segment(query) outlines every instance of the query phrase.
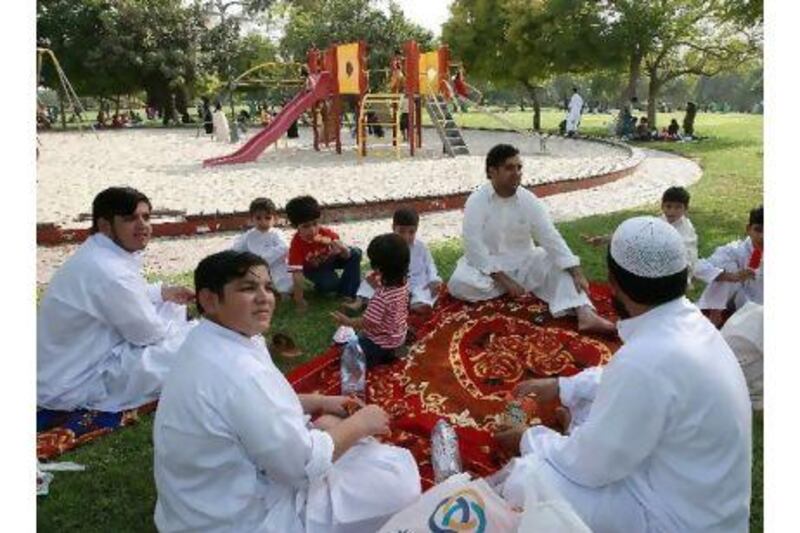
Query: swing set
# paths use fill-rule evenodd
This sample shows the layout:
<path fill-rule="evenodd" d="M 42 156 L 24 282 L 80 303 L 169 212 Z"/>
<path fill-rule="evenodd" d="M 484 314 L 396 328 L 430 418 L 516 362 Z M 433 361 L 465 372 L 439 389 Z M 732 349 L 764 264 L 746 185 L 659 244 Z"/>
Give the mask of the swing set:
<path fill-rule="evenodd" d="M 76 118 L 81 134 L 83 130 L 82 119 L 82 113 L 86 113 L 72 85 L 66 75 L 53 51 L 49 48 L 37 47 L 37 87 L 42 84 L 42 69 L 46 60 L 51 62 L 58 78 L 62 93 L 66 98 L 72 109 L 72 118 Z M 39 100 L 37 94 L 37 115 L 43 106 Z M 97 132 L 91 123 L 89 127 L 98 139 Z M 64 113 L 63 108 L 60 112 Z"/>

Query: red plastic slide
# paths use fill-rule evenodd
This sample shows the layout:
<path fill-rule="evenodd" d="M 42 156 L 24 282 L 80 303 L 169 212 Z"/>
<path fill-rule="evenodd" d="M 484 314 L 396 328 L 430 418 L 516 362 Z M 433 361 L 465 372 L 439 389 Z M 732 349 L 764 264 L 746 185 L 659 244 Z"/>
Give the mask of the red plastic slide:
<path fill-rule="evenodd" d="M 288 103 L 284 106 L 280 113 L 274 118 L 270 124 L 251 138 L 242 146 L 232 154 L 208 159 L 203 161 L 204 167 L 228 164 L 235 164 L 255 161 L 268 146 L 280 138 L 300 115 L 318 101 L 327 97 L 331 89 L 331 81 L 329 73 L 325 71 L 318 74 L 314 74 L 310 76 L 311 89 L 300 92 Z"/>

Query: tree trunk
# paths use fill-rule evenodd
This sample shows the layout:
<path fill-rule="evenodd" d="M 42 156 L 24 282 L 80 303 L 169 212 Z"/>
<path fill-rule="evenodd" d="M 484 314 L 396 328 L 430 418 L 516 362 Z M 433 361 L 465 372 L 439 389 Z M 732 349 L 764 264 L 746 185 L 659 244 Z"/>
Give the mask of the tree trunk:
<path fill-rule="evenodd" d="M 533 114 L 533 130 L 537 132 L 541 130 L 541 105 L 538 93 L 538 87 L 531 84 L 524 80 L 522 83 L 528 92 L 531 98 L 534 113 Z"/>
<path fill-rule="evenodd" d="M 636 94 L 636 89 L 641 73 L 641 65 L 643 57 L 639 50 L 635 50 L 631 53 L 628 74 L 628 81 L 621 98 L 620 106 L 626 105 Z"/>
<path fill-rule="evenodd" d="M 649 74 L 650 81 L 649 82 L 648 93 L 647 116 L 650 129 L 657 129 L 657 107 L 658 95 L 662 86 L 662 82 L 658 77 L 657 70 L 652 70 Z"/>

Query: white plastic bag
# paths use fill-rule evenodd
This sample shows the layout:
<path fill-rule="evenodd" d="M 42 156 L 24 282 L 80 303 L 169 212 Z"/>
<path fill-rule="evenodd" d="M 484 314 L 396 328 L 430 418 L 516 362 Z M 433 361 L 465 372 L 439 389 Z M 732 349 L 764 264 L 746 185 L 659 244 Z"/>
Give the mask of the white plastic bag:
<path fill-rule="evenodd" d="M 396 514 L 380 529 L 378 533 L 428 533 L 432 531 L 495 532 L 505 532 L 516 531 L 520 515 L 516 512 L 482 479 L 470 480 L 469 473 L 462 473 L 451 477 L 444 482 L 431 488 L 423 494 L 417 502 Z"/>

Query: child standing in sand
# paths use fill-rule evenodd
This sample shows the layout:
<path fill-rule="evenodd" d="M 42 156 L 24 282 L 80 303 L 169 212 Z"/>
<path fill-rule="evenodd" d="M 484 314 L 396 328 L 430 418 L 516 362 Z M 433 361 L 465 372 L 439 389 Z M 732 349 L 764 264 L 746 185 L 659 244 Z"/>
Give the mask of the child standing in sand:
<path fill-rule="evenodd" d="M 297 230 L 290 243 L 288 258 L 288 268 L 293 278 L 293 297 L 296 304 L 301 310 L 308 306 L 304 298 L 304 278 L 309 279 L 314 285 L 316 290 L 322 293 L 336 292 L 350 303 L 355 297 L 360 279 L 360 262 L 362 254 L 360 248 L 347 246 L 341 242 L 338 234 L 329 228 L 320 225 L 321 210 L 317 201 L 311 195 L 292 198 L 286 205 L 286 214 L 292 226 Z M 341 275 L 336 274 L 336 270 L 342 270 Z"/>
<path fill-rule="evenodd" d="M 274 227 L 277 216 L 277 210 L 275 204 L 268 198 L 259 197 L 253 200 L 248 208 L 253 228 L 237 236 L 230 249 L 241 252 L 248 251 L 262 257 L 268 265 L 273 285 L 284 300 L 289 298 L 293 284 L 287 265 L 287 254 L 289 248 L 281 232 Z"/>
<path fill-rule="evenodd" d="M 339 312 L 333 312 L 332 316 L 339 325 L 352 327 L 360 331 L 358 335 L 359 343 L 365 355 L 368 367 L 389 363 L 402 356 L 408 328 L 409 285 L 407 279 L 410 255 L 408 244 L 403 238 L 395 233 L 388 233 L 376 237 L 370 242 L 367 251 L 371 266 L 377 274 L 378 279 L 374 293 L 363 316 L 359 318 L 351 318 Z"/>

